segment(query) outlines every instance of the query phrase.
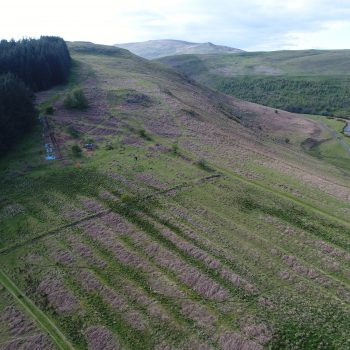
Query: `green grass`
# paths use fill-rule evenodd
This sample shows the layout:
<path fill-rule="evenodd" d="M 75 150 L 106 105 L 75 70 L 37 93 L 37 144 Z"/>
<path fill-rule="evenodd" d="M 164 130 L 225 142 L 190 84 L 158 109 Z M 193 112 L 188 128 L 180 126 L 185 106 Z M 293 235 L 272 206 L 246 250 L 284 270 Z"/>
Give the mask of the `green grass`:
<path fill-rule="evenodd" d="M 311 119 L 321 121 L 324 131 L 324 139 L 317 142 L 308 150 L 309 153 L 316 157 L 332 164 L 338 167 L 346 170 L 350 169 L 349 163 L 350 159 L 350 139 L 344 135 L 343 130 L 346 123 L 345 119 L 329 118 L 322 116 L 307 116 Z"/>
<path fill-rule="evenodd" d="M 43 162 L 39 130 L 6 156 L 0 163 L 0 264 L 11 282 L 3 278 L 9 291 L 20 292 L 23 298 L 15 299 L 15 304 L 33 311 L 27 315 L 51 328 L 54 324 L 76 349 L 87 348 L 86 329 L 91 326 L 104 326 L 124 348 L 134 349 L 170 346 L 177 348 L 198 348 L 201 343 L 220 349 L 218 339 L 226 331 L 239 333 L 247 340 L 243 326 L 265 325 L 271 331 L 271 337 L 264 347 L 273 349 L 288 348 L 308 349 L 317 347 L 324 349 L 348 347 L 349 310 L 347 298 L 349 291 L 349 225 L 348 180 L 350 175 L 336 142 L 344 122 L 317 116 L 307 116 L 320 123 L 319 140 L 331 138 L 329 128 L 336 133 L 335 139 L 318 144 L 317 156 L 302 148 L 300 142 L 314 135 L 299 129 L 278 130 L 265 139 L 237 121 L 240 115 L 251 115 L 259 121 L 260 116 L 251 111 L 249 106 L 233 106 L 222 96 L 192 83 L 167 69 L 133 56 L 122 50 L 83 43 L 70 44 L 75 61 L 74 84 L 84 89 L 90 87 L 91 78 L 106 110 L 87 110 L 85 115 L 71 111 L 72 120 L 65 123 L 59 105 L 72 84 L 53 92 L 57 108 L 51 117 L 58 137 L 63 137 L 63 161 Z M 65 290 L 76 298 L 79 308 L 73 312 L 59 313 L 36 288 L 47 274 L 58 276 Z M 78 274 L 87 270 L 104 286 L 124 300 L 126 307 L 116 307 L 104 297 L 101 288 L 87 293 Z M 226 290 L 227 300 L 218 300 L 204 297 L 198 286 L 209 281 Z M 78 161 L 72 156 L 70 146 L 90 138 L 96 147 L 92 153 L 83 152 Z M 144 330 L 138 330 L 124 317 L 131 311 L 138 313 L 144 322 Z M 172 266 L 178 259 L 192 270 L 188 279 Z M 67 132 L 68 124 L 73 127 L 88 126 L 87 132 L 79 135 Z M 87 208 L 83 198 L 98 202 L 103 208 Z M 273 142 L 273 137 L 290 137 L 290 144 Z M 228 281 L 221 269 L 236 275 L 236 283 Z M 95 135 L 93 131 L 114 128 L 110 135 Z M 8 295 L 0 303 L 2 309 L 14 302 Z M 162 283 L 182 293 L 174 295 L 165 290 Z M 254 285 L 254 292 L 249 292 L 238 281 Z M 0 333 L 0 343 L 9 340 L 6 330 Z M 162 252 L 168 252 L 175 259 L 161 260 Z M 60 340 L 57 331 L 53 335 L 56 347 Z M 156 315 L 153 307 L 159 307 L 163 318 Z M 115 220 L 109 222 L 103 213 L 113 215 Z M 200 273 L 196 286 L 190 278 Z M 93 256 L 81 250 L 83 245 Z M 134 142 L 122 142 L 126 138 Z"/>

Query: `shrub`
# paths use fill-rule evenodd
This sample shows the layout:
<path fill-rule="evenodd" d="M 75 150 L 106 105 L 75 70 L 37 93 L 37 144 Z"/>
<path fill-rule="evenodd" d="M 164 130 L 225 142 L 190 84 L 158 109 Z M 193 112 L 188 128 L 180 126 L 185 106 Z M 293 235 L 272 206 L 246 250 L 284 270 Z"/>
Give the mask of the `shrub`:
<path fill-rule="evenodd" d="M 71 149 L 74 156 L 80 156 L 82 154 L 82 150 L 79 146 L 75 144 L 76 145 L 73 145 Z"/>
<path fill-rule="evenodd" d="M 178 155 L 179 154 L 178 145 L 174 144 L 173 144 L 171 148 L 171 153 L 175 155 Z"/>
<path fill-rule="evenodd" d="M 65 41 L 61 38 L 43 36 L 39 39 L 23 39 L 18 41 L 10 40 L 12 41 L 0 40 L 0 74 L 10 72 L 25 83 L 27 87 L 34 91 L 46 90 L 53 86 L 66 82 L 69 76 L 71 64 L 71 60 L 68 48 Z"/>
<path fill-rule="evenodd" d="M 288 144 L 290 143 L 290 140 L 287 136 L 285 139 L 285 143 Z"/>
<path fill-rule="evenodd" d="M 34 105 L 33 94 L 25 85 L 24 83 L 12 74 L 9 73 L 0 77 L 0 155 L 6 152 L 22 138 L 24 134 L 30 131 L 35 124 L 37 115 L 37 112 Z"/>
<path fill-rule="evenodd" d="M 69 93 L 65 98 L 63 102 L 65 108 L 70 109 L 76 109 L 83 110 L 87 108 L 88 108 L 88 102 L 84 93 L 82 89 L 75 89 Z"/>
<path fill-rule="evenodd" d="M 211 172 L 214 170 L 207 164 L 206 160 L 202 159 L 201 159 L 199 160 L 198 160 L 196 164 L 197 164 L 197 166 L 203 170 Z"/>
<path fill-rule="evenodd" d="M 153 140 L 152 139 L 146 132 L 144 129 L 140 129 L 138 132 L 138 133 L 140 137 L 149 141 Z"/>
<path fill-rule="evenodd" d="M 135 198 L 132 196 L 128 194 L 125 193 L 121 195 L 120 198 L 121 203 L 126 207 L 127 207 L 131 208 L 135 203 Z"/>
<path fill-rule="evenodd" d="M 49 115 L 52 115 L 54 113 L 54 109 L 53 106 L 47 106 L 45 109 L 45 113 Z"/>
<path fill-rule="evenodd" d="M 78 138 L 80 134 L 78 130 L 76 130 L 73 126 L 70 126 L 67 128 L 67 132 L 74 138 Z"/>

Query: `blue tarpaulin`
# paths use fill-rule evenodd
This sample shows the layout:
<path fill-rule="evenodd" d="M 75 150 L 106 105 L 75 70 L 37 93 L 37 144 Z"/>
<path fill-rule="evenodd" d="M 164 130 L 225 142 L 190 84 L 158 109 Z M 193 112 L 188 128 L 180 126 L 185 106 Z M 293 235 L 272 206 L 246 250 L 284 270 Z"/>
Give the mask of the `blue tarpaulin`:
<path fill-rule="evenodd" d="M 44 146 L 46 154 L 45 157 L 46 160 L 54 160 L 56 159 L 53 153 L 53 150 L 50 144 L 45 144 Z"/>
<path fill-rule="evenodd" d="M 350 124 L 348 123 L 347 123 L 343 130 L 344 134 L 348 136 L 350 136 Z"/>

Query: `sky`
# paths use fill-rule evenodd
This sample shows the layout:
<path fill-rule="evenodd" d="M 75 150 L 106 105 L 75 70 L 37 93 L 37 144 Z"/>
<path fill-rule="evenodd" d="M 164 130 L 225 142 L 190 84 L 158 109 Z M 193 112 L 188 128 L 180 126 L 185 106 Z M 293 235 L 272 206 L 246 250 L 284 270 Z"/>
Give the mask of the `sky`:
<path fill-rule="evenodd" d="M 1 0 L 0 38 L 5 39 L 29 37 L 38 37 L 42 35 L 58 35 L 69 41 L 90 41 L 95 43 L 111 45 L 117 43 L 133 42 L 158 39 L 175 39 L 196 42 L 211 42 L 252 51 L 287 49 L 350 49 L 350 1 L 346 0 L 178 0 L 61 0 L 57 1 L 43 0 Z"/>

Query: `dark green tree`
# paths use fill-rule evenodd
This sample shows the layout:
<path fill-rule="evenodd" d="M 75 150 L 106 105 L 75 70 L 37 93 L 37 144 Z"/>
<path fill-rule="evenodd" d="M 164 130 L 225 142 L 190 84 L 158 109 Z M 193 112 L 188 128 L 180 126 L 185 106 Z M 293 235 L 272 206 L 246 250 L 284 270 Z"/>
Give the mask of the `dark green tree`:
<path fill-rule="evenodd" d="M 38 39 L 25 39 L 18 41 L 13 40 L 9 41 L 4 40 L 0 41 L 0 154 L 2 154 L 20 139 L 27 131 L 31 129 L 35 122 L 36 113 L 33 100 L 33 95 L 32 91 L 44 90 L 66 82 L 70 73 L 71 59 L 67 46 L 64 40 L 58 37 L 49 37 L 45 36 Z"/>
<path fill-rule="evenodd" d="M 0 74 L 11 72 L 22 80 L 34 91 L 38 91 L 47 89 L 55 85 L 61 84 L 66 82 L 70 73 L 71 59 L 66 43 L 62 38 L 44 36 L 39 39 L 25 39 L 18 41 L 8 41 L 4 40 L 0 41 Z"/>
<path fill-rule="evenodd" d="M 37 113 L 34 106 L 33 93 L 27 88 L 23 82 L 10 73 L 0 76 L 0 155 L 6 151 L 22 137 L 24 133 L 31 129 L 33 127 Z"/>

